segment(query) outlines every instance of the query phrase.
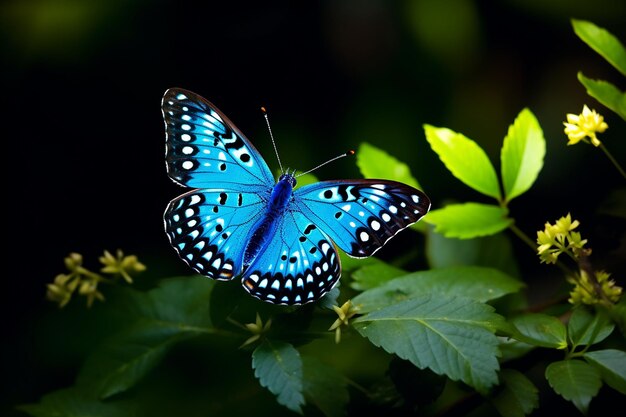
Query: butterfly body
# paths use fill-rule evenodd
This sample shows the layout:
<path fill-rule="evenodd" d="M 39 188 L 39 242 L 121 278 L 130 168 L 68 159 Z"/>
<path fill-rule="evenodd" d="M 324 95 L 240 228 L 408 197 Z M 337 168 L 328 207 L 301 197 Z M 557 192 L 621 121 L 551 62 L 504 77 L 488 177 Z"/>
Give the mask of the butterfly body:
<path fill-rule="evenodd" d="M 231 280 L 240 276 L 245 290 L 261 300 L 277 304 L 303 304 L 319 299 L 336 285 L 341 275 L 341 267 L 336 245 L 352 257 L 368 257 L 375 253 L 392 237 L 421 218 L 430 208 L 428 197 L 417 189 L 394 181 L 365 179 L 324 181 L 297 188 L 294 175 L 284 173 L 276 182 L 264 160 L 248 139 L 212 104 L 194 93 L 180 89 L 168 89 L 163 97 L 162 108 L 166 130 L 166 165 L 170 179 L 191 190 L 169 202 L 164 217 L 165 229 L 170 242 L 181 258 L 198 273 L 217 280 Z"/>
<path fill-rule="evenodd" d="M 296 180 L 292 175 L 283 174 L 272 189 L 264 215 L 254 227 L 244 251 L 244 258 L 243 262 L 244 270 L 248 267 L 273 238 L 281 218 L 285 215 L 286 210 L 292 197 L 293 190 Z"/>

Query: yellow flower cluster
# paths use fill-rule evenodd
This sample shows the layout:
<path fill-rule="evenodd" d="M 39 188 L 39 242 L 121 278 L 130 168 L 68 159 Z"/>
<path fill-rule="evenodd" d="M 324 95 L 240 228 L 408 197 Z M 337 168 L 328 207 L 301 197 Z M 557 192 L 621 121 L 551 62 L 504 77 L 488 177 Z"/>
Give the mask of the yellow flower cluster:
<path fill-rule="evenodd" d="M 574 257 L 573 251 L 582 249 L 587 242 L 587 239 L 582 239 L 580 233 L 573 231 L 581 224 L 576 220 L 572 221 L 570 213 L 566 216 L 559 219 L 553 224 L 546 222 L 544 230 L 537 232 L 537 242 L 538 246 L 537 251 L 542 262 L 549 263 L 556 263 L 558 257 L 561 253 L 568 252 Z"/>
<path fill-rule="evenodd" d="M 109 251 L 104 251 L 104 255 L 98 259 L 104 266 L 100 271 L 113 277 L 107 278 L 84 267 L 82 255 L 77 253 L 71 253 L 64 261 L 69 272 L 65 274 L 60 274 L 56 276 L 53 283 L 47 285 L 47 299 L 58 304 L 62 308 L 70 301 L 73 294 L 78 290 L 78 294 L 86 297 L 87 301 L 87 306 L 90 307 L 95 299 L 104 301 L 104 296 L 98 289 L 98 285 L 103 282 L 108 283 L 114 282 L 115 279 L 122 277 L 127 283 L 132 283 L 132 279 L 130 275 L 136 273 L 144 271 L 146 267 L 138 261 L 137 257 L 133 255 L 129 256 L 125 256 L 121 250 L 117 250 L 115 258 Z"/>
<path fill-rule="evenodd" d="M 618 302 L 622 293 L 622 288 L 616 285 L 615 281 L 610 279 L 610 274 L 604 271 L 597 271 L 595 274 L 595 281 L 598 283 L 593 283 L 588 273 L 582 270 L 580 275 L 575 278 L 568 279 L 569 282 L 575 285 L 574 289 L 570 293 L 570 297 L 568 301 L 572 304 L 584 304 L 591 305 L 599 303 L 603 300 L 597 296 L 598 291 L 594 288 L 597 284 L 598 288 L 608 301 L 614 303 Z"/>
<path fill-rule="evenodd" d="M 601 145 L 601 143 L 596 136 L 596 132 L 603 133 L 608 127 L 602 115 L 598 114 L 595 110 L 591 110 L 585 105 L 581 114 L 567 114 L 567 122 L 563 123 L 565 127 L 564 132 L 568 137 L 568 145 L 573 145 L 588 137 L 593 145 L 597 147 Z"/>

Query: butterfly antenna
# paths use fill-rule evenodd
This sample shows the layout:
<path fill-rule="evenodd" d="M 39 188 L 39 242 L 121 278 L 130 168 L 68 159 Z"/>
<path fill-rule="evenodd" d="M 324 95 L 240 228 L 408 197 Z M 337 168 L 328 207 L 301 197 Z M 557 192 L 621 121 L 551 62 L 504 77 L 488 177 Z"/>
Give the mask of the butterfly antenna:
<path fill-rule="evenodd" d="M 349 150 L 349 151 L 330 159 L 323 163 L 318 165 L 315 167 L 305 172 L 299 174 L 295 176 L 296 178 L 301 176 L 312 172 L 322 167 L 323 166 L 328 164 L 332 162 L 347 156 L 350 156 L 355 154 L 355 150 Z"/>
<path fill-rule="evenodd" d="M 284 170 L 280 159 L 275 140 L 274 140 L 266 109 L 265 107 L 261 107 L 261 112 L 262 110 L 267 125 L 271 140 L 272 144 L 274 148 L 281 172 L 281 174 L 284 174 Z"/>

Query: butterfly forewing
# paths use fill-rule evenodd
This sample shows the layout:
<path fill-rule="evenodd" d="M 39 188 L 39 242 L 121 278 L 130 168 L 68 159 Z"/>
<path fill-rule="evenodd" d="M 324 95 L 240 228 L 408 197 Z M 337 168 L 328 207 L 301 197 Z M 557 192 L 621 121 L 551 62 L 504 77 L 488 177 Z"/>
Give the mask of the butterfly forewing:
<path fill-rule="evenodd" d="M 303 304 L 319 299 L 334 287 L 340 277 L 341 270 L 339 257 L 331 240 L 310 220 L 297 210 L 288 210 L 282 219 L 275 236 L 266 249 L 245 272 L 243 279 L 244 288 L 254 296 L 262 300 L 277 304 L 284 304 L 288 305 Z"/>
<path fill-rule="evenodd" d="M 370 256 L 383 246 L 388 240 L 402 230 L 421 219 L 430 209 L 430 201 L 426 195 L 413 187 L 393 181 L 369 180 L 345 180 L 320 182 L 303 187 L 295 191 L 296 202 L 304 213 L 327 234 L 340 248 L 353 257 L 365 257 Z"/>
<path fill-rule="evenodd" d="M 162 109 L 166 130 L 166 163 L 170 178 L 182 185 L 195 188 L 211 188 L 227 183 L 241 184 L 242 189 L 249 184 L 264 184 L 270 187 L 274 184 L 273 176 L 260 154 L 238 129 L 218 109 L 205 99 L 189 91 L 174 88 L 166 91 L 162 101 Z"/>

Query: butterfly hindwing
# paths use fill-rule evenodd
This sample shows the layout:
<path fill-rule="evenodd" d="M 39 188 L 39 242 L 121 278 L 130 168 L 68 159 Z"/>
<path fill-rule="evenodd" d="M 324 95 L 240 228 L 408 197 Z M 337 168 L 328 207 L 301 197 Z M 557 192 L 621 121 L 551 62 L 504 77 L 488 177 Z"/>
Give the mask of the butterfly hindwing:
<path fill-rule="evenodd" d="M 266 249 L 250 266 L 244 274 L 242 284 L 248 292 L 259 299 L 276 304 L 303 304 L 317 300 L 333 288 L 340 278 L 341 270 L 340 261 L 333 243 L 320 229 L 298 210 L 288 210 L 278 225 L 276 233 Z"/>
<path fill-rule="evenodd" d="M 165 229 L 172 245 L 182 259 L 192 268 L 200 274 L 219 280 L 229 280 L 242 273 L 244 248 L 252 226 L 261 216 L 267 203 L 265 196 L 269 193 L 254 189 L 255 192 L 242 192 L 237 189 L 207 189 L 191 191 L 171 201 L 165 212 Z"/>
<path fill-rule="evenodd" d="M 180 89 L 174 88 L 166 91 L 162 100 L 162 109 L 166 130 L 166 163 L 169 176 L 181 185 L 194 188 L 210 188 L 227 183 L 240 184 L 243 189 L 249 184 L 264 184 L 270 187 L 274 184 L 273 176 L 260 154 L 243 134 L 211 103 L 194 93 Z"/>
<path fill-rule="evenodd" d="M 397 233 L 416 222 L 427 213 L 430 207 L 430 202 L 427 196 L 419 190 L 404 184 L 392 181 L 366 179 L 368 180 L 348 180 L 326 181 L 308 185 L 294 191 L 296 202 L 304 213 L 334 241 L 336 245 L 353 257 L 367 257 L 372 255 Z"/>

